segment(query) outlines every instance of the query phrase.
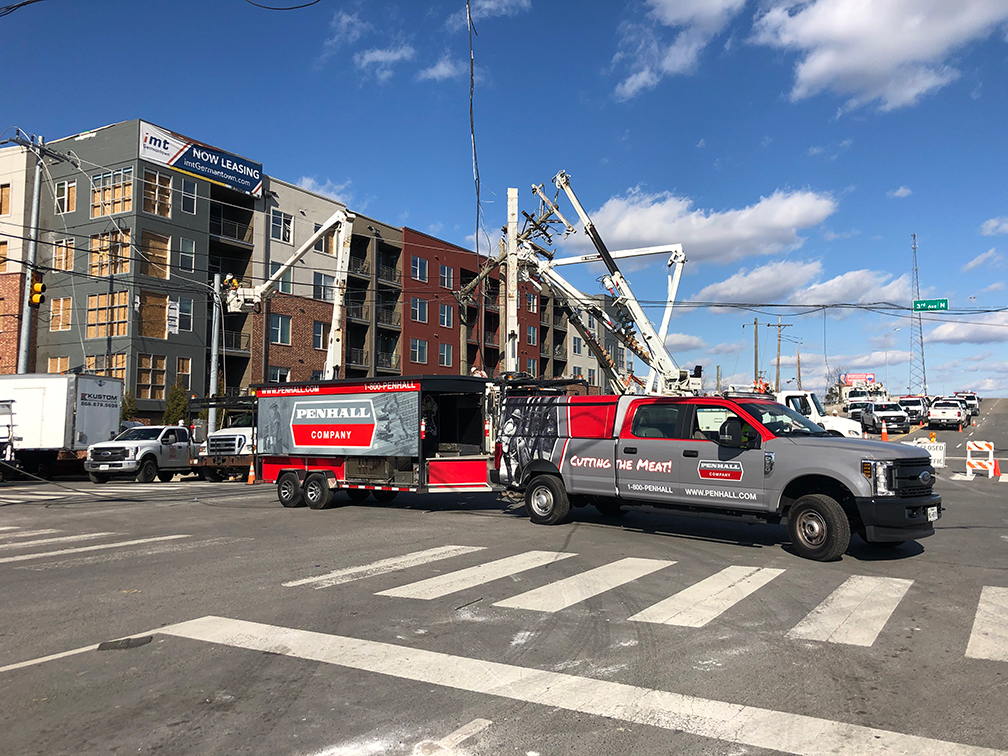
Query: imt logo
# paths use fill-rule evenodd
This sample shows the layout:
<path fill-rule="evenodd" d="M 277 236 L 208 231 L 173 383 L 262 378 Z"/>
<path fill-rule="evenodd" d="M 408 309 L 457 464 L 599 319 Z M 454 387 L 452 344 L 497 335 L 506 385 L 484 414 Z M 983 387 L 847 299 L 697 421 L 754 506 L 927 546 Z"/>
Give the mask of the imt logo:
<path fill-rule="evenodd" d="M 166 154 L 171 151 L 172 145 L 167 137 L 145 132 L 142 141 L 145 146 L 154 150 L 160 151 Z"/>

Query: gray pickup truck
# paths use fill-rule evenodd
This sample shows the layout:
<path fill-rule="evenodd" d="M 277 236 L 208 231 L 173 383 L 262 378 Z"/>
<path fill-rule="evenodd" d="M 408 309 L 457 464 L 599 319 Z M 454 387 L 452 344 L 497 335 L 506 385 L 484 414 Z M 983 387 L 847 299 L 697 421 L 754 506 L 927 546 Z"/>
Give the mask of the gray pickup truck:
<path fill-rule="evenodd" d="M 886 547 L 932 535 L 942 511 L 941 496 L 933 491 L 934 471 L 927 452 L 907 445 L 837 437 L 796 412 L 768 399 L 733 399 L 722 397 L 513 396 L 503 400 L 495 465 L 500 484 L 524 491 L 529 519 L 542 524 L 557 524 L 567 517 L 570 507 L 592 504 L 605 515 L 621 515 L 623 505 L 636 505 L 778 523 L 786 519 L 792 547 L 802 557 L 823 561 L 838 559 L 847 549 L 853 532 L 871 544 Z"/>
<path fill-rule="evenodd" d="M 156 478 L 164 482 L 170 481 L 175 474 L 191 472 L 198 448 L 193 447 L 188 429 L 182 426 L 140 426 L 126 430 L 110 441 L 93 444 L 88 448 L 85 469 L 93 483 L 104 483 L 114 476 L 127 475 L 134 476 L 138 482 L 150 483 Z"/>

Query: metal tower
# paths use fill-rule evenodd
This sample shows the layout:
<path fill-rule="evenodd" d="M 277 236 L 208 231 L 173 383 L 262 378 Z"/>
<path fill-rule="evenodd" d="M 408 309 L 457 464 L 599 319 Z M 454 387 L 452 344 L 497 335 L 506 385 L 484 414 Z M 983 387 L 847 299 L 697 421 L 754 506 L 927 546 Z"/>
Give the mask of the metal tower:
<path fill-rule="evenodd" d="M 927 394 L 927 386 L 924 351 L 921 314 L 919 312 L 911 314 L 910 341 L 910 350 L 911 354 L 909 390 L 911 394 Z M 912 233 L 913 264 L 912 271 L 912 292 L 914 300 L 920 300 L 919 276 L 918 271 L 916 234 Z"/>

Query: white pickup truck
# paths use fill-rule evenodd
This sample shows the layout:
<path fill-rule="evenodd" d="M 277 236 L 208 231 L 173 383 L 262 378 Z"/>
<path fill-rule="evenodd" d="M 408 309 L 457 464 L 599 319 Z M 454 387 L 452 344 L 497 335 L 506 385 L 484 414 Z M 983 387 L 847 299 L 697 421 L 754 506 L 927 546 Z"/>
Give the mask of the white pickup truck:
<path fill-rule="evenodd" d="M 140 426 L 126 430 L 111 441 L 94 444 L 88 448 L 85 469 L 93 483 L 106 483 L 112 476 L 125 475 L 134 476 L 138 482 L 151 483 L 155 478 L 167 483 L 178 473 L 187 473 L 191 471 L 197 450 L 192 446 L 189 430 L 182 426 Z"/>
<path fill-rule="evenodd" d="M 967 418 L 965 411 L 959 402 L 950 400 L 941 400 L 936 402 L 930 409 L 928 413 L 928 428 L 931 429 L 937 427 L 941 428 L 960 427 L 967 422 Z"/>
<path fill-rule="evenodd" d="M 807 391 L 796 390 L 778 392 L 776 398 L 777 402 L 786 406 L 803 415 L 826 430 L 831 431 L 848 438 L 863 438 L 863 433 L 860 423 L 853 420 L 832 415 L 826 412 L 815 393 Z"/>

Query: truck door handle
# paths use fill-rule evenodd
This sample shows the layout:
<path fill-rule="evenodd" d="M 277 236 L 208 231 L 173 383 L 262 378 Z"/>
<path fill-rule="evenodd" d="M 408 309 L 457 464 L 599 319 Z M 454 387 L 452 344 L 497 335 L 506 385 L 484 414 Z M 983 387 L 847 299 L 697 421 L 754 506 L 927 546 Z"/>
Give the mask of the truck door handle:
<path fill-rule="evenodd" d="M 688 449 L 683 451 L 683 457 L 690 457 L 694 458 L 698 457 L 698 450 L 692 450 Z"/>
<path fill-rule="evenodd" d="M 637 454 L 637 448 L 635 447 L 623 447 L 623 452 L 627 454 Z"/>

